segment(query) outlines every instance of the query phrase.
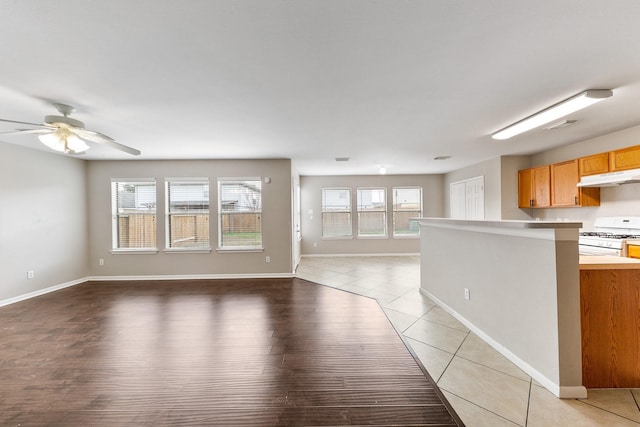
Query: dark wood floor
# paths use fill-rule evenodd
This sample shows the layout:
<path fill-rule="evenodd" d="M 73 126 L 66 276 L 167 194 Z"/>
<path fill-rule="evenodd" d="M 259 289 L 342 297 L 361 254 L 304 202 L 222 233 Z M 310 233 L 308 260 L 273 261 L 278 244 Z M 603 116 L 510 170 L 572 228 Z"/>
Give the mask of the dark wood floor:
<path fill-rule="evenodd" d="M 261 280 L 232 280 L 149 282 L 91 282 L 0 308 L 0 426 L 58 425 L 62 426 L 229 425 L 288 426 L 383 425 L 424 426 L 462 425 L 400 339 L 374 300 L 297 279 L 269 279 Z"/>

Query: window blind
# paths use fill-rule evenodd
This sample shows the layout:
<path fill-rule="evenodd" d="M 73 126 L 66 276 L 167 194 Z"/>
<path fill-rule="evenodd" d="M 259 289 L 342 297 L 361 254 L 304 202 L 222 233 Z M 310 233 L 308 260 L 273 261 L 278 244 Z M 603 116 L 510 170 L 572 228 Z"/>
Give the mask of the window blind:
<path fill-rule="evenodd" d="M 156 230 L 156 182 L 152 179 L 147 180 L 112 180 L 112 249 L 156 249 L 157 245 Z"/>
<path fill-rule="evenodd" d="M 166 248 L 203 249 L 210 249 L 209 208 L 209 183 L 207 178 L 195 178 L 187 180 L 166 179 L 166 236 Z"/>
<path fill-rule="evenodd" d="M 219 220 L 219 247 L 223 249 L 262 249 L 262 181 L 258 178 L 228 178 L 218 180 Z"/>

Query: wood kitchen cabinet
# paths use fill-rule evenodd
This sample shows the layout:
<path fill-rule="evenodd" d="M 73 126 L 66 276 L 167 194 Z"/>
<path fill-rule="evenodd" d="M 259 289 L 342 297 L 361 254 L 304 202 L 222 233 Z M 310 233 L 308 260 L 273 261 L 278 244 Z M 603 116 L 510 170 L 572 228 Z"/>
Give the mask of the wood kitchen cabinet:
<path fill-rule="evenodd" d="M 578 159 L 579 167 L 579 176 L 586 176 L 605 173 L 609 172 L 609 153 L 601 153 L 589 156 Z"/>
<path fill-rule="evenodd" d="M 623 149 L 613 151 L 609 153 L 609 166 L 611 171 L 617 171 L 640 168 L 640 145 L 634 146 Z"/>
<path fill-rule="evenodd" d="M 577 186 L 580 179 L 579 170 L 579 161 L 577 159 L 550 165 L 551 188 L 550 192 L 551 196 L 551 206 L 554 207 L 596 206 L 600 205 L 600 187 L 588 187 L 582 188 Z"/>
<path fill-rule="evenodd" d="M 640 259 L 640 245 L 633 244 L 629 244 L 627 247 L 627 256 L 631 258 L 633 258 Z"/>
<path fill-rule="evenodd" d="M 550 166 L 545 166 L 521 170 L 518 173 L 518 206 L 521 208 L 539 208 L 551 206 L 550 191 Z"/>
<path fill-rule="evenodd" d="M 586 388 L 640 388 L 640 317 L 638 313 L 640 309 L 640 269 L 619 269 L 613 266 L 609 269 L 580 270 L 580 290 L 583 384 Z"/>

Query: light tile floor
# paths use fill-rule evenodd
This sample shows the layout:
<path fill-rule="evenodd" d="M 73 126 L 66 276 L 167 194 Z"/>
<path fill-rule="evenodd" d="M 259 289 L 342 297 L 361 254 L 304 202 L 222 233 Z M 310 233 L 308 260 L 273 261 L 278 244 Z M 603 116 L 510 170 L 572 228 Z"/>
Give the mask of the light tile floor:
<path fill-rule="evenodd" d="M 588 399 L 558 399 L 445 311 L 419 292 L 420 274 L 419 256 L 398 256 L 394 257 L 304 257 L 296 273 L 298 277 L 321 284 L 376 298 L 397 330 L 401 333 L 467 426 L 564 426 L 638 426 L 640 422 L 640 389 L 588 390 Z"/>

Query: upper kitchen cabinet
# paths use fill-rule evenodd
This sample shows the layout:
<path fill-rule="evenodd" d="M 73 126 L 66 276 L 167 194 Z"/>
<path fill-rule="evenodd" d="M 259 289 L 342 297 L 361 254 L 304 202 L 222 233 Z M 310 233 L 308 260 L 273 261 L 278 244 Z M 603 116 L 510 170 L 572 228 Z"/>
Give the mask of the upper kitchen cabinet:
<path fill-rule="evenodd" d="M 589 156 L 578 159 L 579 165 L 579 176 L 586 176 L 600 174 L 609 172 L 609 153 L 601 153 Z"/>
<path fill-rule="evenodd" d="M 640 168 L 640 145 L 613 151 L 609 153 L 609 165 L 611 171 L 617 171 Z"/>
<path fill-rule="evenodd" d="M 518 171 L 518 207 L 523 208 L 535 208 L 550 207 L 551 203 L 550 194 L 550 166 L 543 166 L 534 168 L 522 170 Z"/>
<path fill-rule="evenodd" d="M 551 185 L 551 207 L 558 207 L 595 206 L 600 206 L 600 187 L 592 187 L 582 188 L 577 186 L 580 179 L 579 166 L 579 159 L 563 162 L 550 165 Z"/>

